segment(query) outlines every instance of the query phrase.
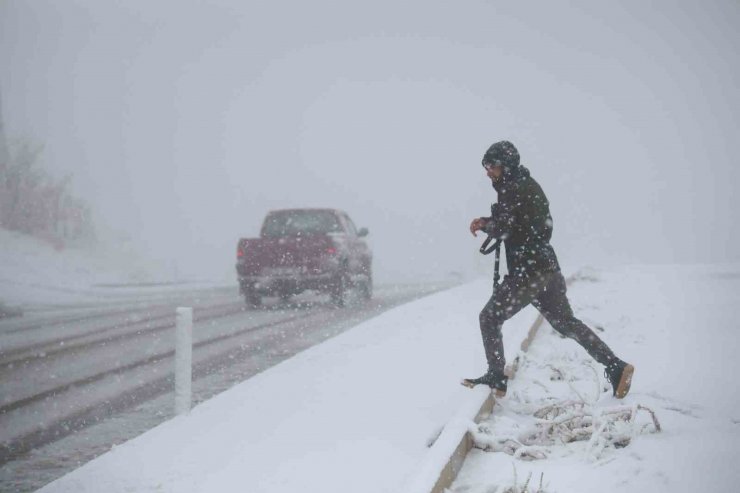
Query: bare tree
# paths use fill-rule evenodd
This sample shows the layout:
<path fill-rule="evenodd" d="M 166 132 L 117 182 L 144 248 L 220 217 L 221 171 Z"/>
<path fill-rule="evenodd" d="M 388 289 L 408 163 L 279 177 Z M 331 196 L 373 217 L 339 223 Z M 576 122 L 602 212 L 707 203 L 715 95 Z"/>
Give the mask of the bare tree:
<path fill-rule="evenodd" d="M 71 195 L 69 187 L 73 176 L 69 175 L 56 180 L 38 165 L 41 148 L 24 141 L 19 141 L 11 146 L 6 139 L 2 119 L 2 113 L 0 107 L 0 227 L 21 232 L 43 238 L 52 242 L 58 248 L 63 247 L 65 241 L 92 236 L 93 228 L 90 209 L 83 201 Z"/>

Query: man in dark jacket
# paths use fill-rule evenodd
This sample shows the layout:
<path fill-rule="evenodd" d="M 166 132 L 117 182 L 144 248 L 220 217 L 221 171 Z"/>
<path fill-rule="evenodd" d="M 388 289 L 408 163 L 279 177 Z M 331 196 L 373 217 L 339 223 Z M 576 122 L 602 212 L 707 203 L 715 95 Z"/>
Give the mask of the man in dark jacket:
<path fill-rule="evenodd" d="M 505 361 L 502 338 L 502 324 L 531 302 L 538 309 L 555 330 L 579 343 L 594 359 L 605 366 L 605 375 L 612 385 L 614 396 L 622 399 L 629 391 L 634 367 L 617 358 L 607 345 L 588 327 L 575 317 L 566 295 L 566 285 L 555 253 L 550 243 L 553 225 L 548 201 L 541 187 L 520 162 L 519 152 L 509 141 L 501 141 L 492 145 L 484 155 L 482 163 L 498 195 L 498 201 L 492 208 L 492 216 L 473 219 L 470 226 L 471 234 L 481 230 L 496 239 L 502 239 L 505 246 L 508 274 L 480 313 L 480 323 L 488 370 L 483 376 L 461 382 L 470 387 L 480 384 L 489 385 L 499 397 L 506 394 L 507 378 L 504 374 Z"/>

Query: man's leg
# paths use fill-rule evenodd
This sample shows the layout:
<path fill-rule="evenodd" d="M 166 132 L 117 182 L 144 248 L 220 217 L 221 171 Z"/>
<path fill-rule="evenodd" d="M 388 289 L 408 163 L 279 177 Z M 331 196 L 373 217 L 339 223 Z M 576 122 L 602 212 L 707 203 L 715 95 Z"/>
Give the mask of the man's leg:
<path fill-rule="evenodd" d="M 523 277 L 508 275 L 492 296 L 481 312 L 479 318 L 484 348 L 488 365 L 488 370 L 482 377 L 463 380 L 462 384 L 471 387 L 481 384 L 487 385 L 493 389 L 498 397 L 505 396 L 507 388 L 507 378 L 504 373 L 505 360 L 501 329 L 504 321 L 512 317 L 524 307 L 533 301 L 535 297 L 547 284 L 550 277 L 549 272 L 548 274 Z"/>
<path fill-rule="evenodd" d="M 482 335 L 484 348 L 489 370 L 503 375 L 505 360 L 501 329 L 504 322 L 513 316 L 534 300 L 537 295 L 548 285 L 551 274 L 546 274 L 523 277 L 507 275 L 501 284 L 484 307 L 479 316 L 480 327 Z"/>
<path fill-rule="evenodd" d="M 613 395 L 620 399 L 626 396 L 630 389 L 632 377 L 635 369 L 633 365 L 627 363 L 616 357 L 609 347 L 589 328 L 574 316 L 567 298 L 565 280 L 559 271 L 552 277 L 550 282 L 544 290 L 533 300 L 533 304 L 545 317 L 555 330 L 566 336 L 574 339 L 597 361 L 605 366 L 605 374 L 613 388 Z"/>
<path fill-rule="evenodd" d="M 532 302 L 554 329 L 565 336 L 573 339 L 577 342 L 598 362 L 607 366 L 617 359 L 611 350 L 591 329 L 578 319 L 574 315 L 566 294 L 566 284 L 562 273 L 556 272 L 551 278 L 544 290 Z"/>

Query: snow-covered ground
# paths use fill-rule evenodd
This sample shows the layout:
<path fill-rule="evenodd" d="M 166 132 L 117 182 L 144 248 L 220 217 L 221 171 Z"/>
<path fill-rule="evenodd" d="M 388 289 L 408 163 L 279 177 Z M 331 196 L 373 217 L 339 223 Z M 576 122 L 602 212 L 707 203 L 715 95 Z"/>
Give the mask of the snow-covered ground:
<path fill-rule="evenodd" d="M 472 392 L 458 384 L 461 377 L 479 374 L 485 367 L 476 318 L 490 291 L 490 281 L 485 279 L 439 293 L 388 312 L 276 366 L 196 407 L 191 413 L 172 420 L 115 449 L 40 490 L 44 492 L 284 492 L 307 491 L 338 492 L 400 492 L 423 459 L 429 443 Z M 558 338 L 547 325 L 543 326 L 509 391 L 488 421 L 475 428 L 479 444 L 494 444 L 501 436 L 522 442 L 534 420 L 531 412 L 545 404 L 583 401 L 586 411 L 596 414 L 615 407 L 644 405 L 654 411 L 663 429 L 651 434 L 650 419 L 642 431 L 623 426 L 620 432 L 631 434 L 631 442 L 624 448 L 603 447 L 603 441 L 539 445 L 530 450 L 545 457 L 535 461 L 520 460 L 502 451 L 473 450 L 451 491 L 460 492 L 502 492 L 516 482 L 521 486 L 532 471 L 531 491 L 537 488 L 542 473 L 545 492 L 690 491 L 734 491 L 740 483 L 740 472 L 734 467 L 740 448 L 740 399 L 735 379 L 739 372 L 740 329 L 733 310 L 740 300 L 740 265 L 714 266 L 631 266 L 607 271 L 589 270 L 569 291 L 577 315 L 596 328 L 617 353 L 637 366 L 631 394 L 622 402 L 598 390 L 604 383 L 601 369 L 591 364 L 574 342 Z M 530 325 L 536 313 L 529 307 L 505 326 L 509 355 L 519 341 L 514 335 Z"/>
<path fill-rule="evenodd" d="M 0 305 L 26 310 L 65 306 L 84 303 L 96 303 L 156 296 L 178 291 L 228 285 L 236 286 L 236 279 L 186 280 L 179 277 L 174 263 L 166 259 L 148 259 L 122 244 L 114 245 L 101 243 L 85 246 L 72 246 L 59 250 L 50 243 L 25 235 L 0 228 Z"/>
<path fill-rule="evenodd" d="M 734 309 L 740 301 L 740 266 L 666 266 L 623 269 L 594 273 L 594 279 L 577 281 L 570 291 L 579 315 L 592 326 L 604 328 L 603 336 L 618 354 L 637 366 L 631 393 L 621 402 L 599 391 L 604 382 L 602 369 L 571 341 L 562 339 L 549 327 L 539 334 L 506 397 L 475 433 L 479 448 L 472 451 L 451 492 L 487 493 L 523 485 L 531 475 L 529 491 L 537 491 L 542 480 L 543 492 L 583 492 L 654 491 L 658 492 L 739 491 L 740 471 L 735 467 L 740 449 L 740 389 L 736 380 L 740 372 L 740 322 Z M 549 406 L 566 404 L 560 417 L 546 412 L 534 413 Z M 662 430 L 657 434 L 650 412 L 637 406 L 652 409 Z M 619 412 L 636 413 L 631 423 L 618 418 Z M 546 434 L 556 422 L 566 424 Z M 624 448 L 614 448 L 613 443 L 628 442 Z"/>

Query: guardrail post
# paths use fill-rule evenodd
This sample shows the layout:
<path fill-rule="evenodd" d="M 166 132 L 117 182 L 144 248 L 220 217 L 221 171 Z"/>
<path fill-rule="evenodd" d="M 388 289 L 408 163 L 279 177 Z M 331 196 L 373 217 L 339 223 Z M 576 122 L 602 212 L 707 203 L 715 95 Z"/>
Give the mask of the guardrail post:
<path fill-rule="evenodd" d="M 192 355 L 192 343 L 193 309 L 190 307 L 178 307 L 176 311 L 175 363 L 175 415 L 189 413 L 191 406 Z"/>

